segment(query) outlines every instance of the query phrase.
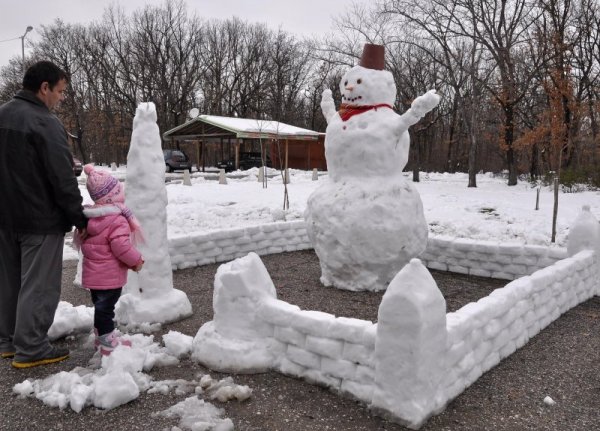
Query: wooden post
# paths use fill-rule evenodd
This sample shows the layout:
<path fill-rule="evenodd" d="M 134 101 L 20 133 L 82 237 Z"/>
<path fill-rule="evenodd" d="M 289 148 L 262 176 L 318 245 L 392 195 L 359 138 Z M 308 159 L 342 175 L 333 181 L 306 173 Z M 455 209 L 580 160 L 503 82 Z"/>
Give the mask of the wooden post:
<path fill-rule="evenodd" d="M 204 146 L 205 146 L 203 139 L 200 144 L 201 145 L 201 149 L 202 167 L 202 172 L 205 172 L 205 159 L 206 161 L 205 154 L 205 150 Z"/>
<path fill-rule="evenodd" d="M 201 158 L 200 141 L 197 140 L 196 143 L 196 161 L 197 171 L 200 171 L 201 162 Z"/>
<path fill-rule="evenodd" d="M 556 242 L 556 226 L 557 222 L 558 204 L 559 192 L 558 194 L 559 188 L 559 176 L 557 175 L 554 179 L 554 199 L 553 212 L 552 227 L 551 242 L 554 243 Z"/>
<path fill-rule="evenodd" d="M 240 156 L 239 158 L 240 141 L 242 140 L 237 139 L 234 145 L 234 147 L 235 169 L 239 169 L 239 162 Z"/>
<path fill-rule="evenodd" d="M 285 171 L 284 180 L 286 184 L 289 184 L 289 179 L 288 160 L 288 139 L 286 139 L 285 142 Z"/>

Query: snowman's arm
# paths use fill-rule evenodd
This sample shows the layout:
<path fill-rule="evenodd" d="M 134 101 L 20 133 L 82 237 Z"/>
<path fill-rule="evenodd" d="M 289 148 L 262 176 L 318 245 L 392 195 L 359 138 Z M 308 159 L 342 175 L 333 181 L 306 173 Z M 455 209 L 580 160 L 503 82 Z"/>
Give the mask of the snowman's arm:
<path fill-rule="evenodd" d="M 331 89 L 325 89 L 322 94 L 322 99 L 320 104 L 322 112 L 328 124 L 336 113 L 335 104 L 333 98 Z"/>
<path fill-rule="evenodd" d="M 429 112 L 437 106 L 440 100 L 440 96 L 436 94 L 436 90 L 431 90 L 414 100 L 411 105 L 411 108 L 399 117 L 397 126 L 400 132 L 404 132 L 411 126 L 415 124 Z"/>

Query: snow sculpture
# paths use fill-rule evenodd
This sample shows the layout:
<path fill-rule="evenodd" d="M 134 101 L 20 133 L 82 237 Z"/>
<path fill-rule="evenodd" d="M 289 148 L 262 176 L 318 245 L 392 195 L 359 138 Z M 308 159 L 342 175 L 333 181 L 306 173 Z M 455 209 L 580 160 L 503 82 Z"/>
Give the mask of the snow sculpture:
<path fill-rule="evenodd" d="M 375 346 L 375 385 L 371 407 L 387 417 L 414 429 L 420 427 L 428 417 L 443 410 L 445 402 L 440 391 L 440 384 L 444 378 L 446 349 L 446 305 L 445 300 L 430 273 L 418 259 L 412 259 L 396 276 L 391 282 L 382 299 L 378 314 L 377 336 Z"/>
<path fill-rule="evenodd" d="M 200 328 L 193 341 L 192 359 L 197 360 L 211 369 L 226 372 L 264 372 L 272 368 L 277 349 L 272 348 L 272 327 L 261 319 L 259 309 L 262 302 L 276 299 L 275 287 L 267 271 L 258 255 L 252 252 L 246 256 L 220 266 L 215 277 L 213 300 L 214 320 L 206 323 Z"/>
<path fill-rule="evenodd" d="M 345 74 L 340 84 L 343 102 L 337 113 L 330 89 L 323 91 L 321 107 L 327 123 L 325 146 L 329 177 L 308 199 L 305 215 L 309 237 L 319 258 L 322 272 L 321 281 L 326 285 L 351 290 L 383 290 L 403 266 L 425 250 L 428 232 L 421 200 L 414 186 L 401 175 L 408 159 L 409 143 L 408 127 L 414 124 L 439 103 L 439 96 L 432 90 L 414 100 L 410 109 L 402 115 L 396 114 L 392 109 L 396 96 L 396 87 L 391 73 L 384 70 L 384 46 L 366 44 L 360 63 Z"/>
<path fill-rule="evenodd" d="M 116 307 L 116 320 L 122 324 L 165 323 L 174 321 L 187 317 L 192 314 L 191 304 L 185 293 L 173 288 L 172 269 L 168 246 L 166 218 L 167 194 L 165 186 L 165 176 L 164 161 L 155 107 L 153 103 L 141 103 L 138 107 L 134 118 L 130 149 L 127 158 L 127 175 L 125 185 L 126 203 L 139 220 L 145 236 L 145 241 L 137 246 L 144 258 L 145 262 L 143 269 L 138 273 L 129 272 L 129 280 Z"/>
<path fill-rule="evenodd" d="M 567 252 L 568 256 L 572 256 L 583 250 L 593 250 L 597 253 L 597 258 L 600 259 L 600 224 L 593 214 L 591 213 L 589 205 L 584 205 L 580 214 L 578 215 L 569 231 L 567 243 Z"/>

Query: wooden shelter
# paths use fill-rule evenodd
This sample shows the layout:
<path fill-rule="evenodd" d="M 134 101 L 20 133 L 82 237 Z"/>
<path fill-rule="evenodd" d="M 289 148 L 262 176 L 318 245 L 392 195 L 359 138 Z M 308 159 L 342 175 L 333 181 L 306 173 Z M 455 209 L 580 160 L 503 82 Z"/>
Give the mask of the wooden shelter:
<path fill-rule="evenodd" d="M 326 170 L 324 143 L 325 134 L 275 121 L 205 115 L 201 115 L 164 133 L 163 141 L 194 155 L 198 168 L 215 167 L 221 162 L 232 161 L 235 168 L 239 168 L 240 153 L 261 153 L 269 157 L 272 168 L 292 168 L 310 170 L 315 169 Z"/>

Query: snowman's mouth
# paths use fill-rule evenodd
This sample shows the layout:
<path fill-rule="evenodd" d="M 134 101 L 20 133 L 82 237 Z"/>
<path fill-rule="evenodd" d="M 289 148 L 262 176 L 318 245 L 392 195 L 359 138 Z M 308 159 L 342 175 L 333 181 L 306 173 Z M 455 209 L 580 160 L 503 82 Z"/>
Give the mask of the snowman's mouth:
<path fill-rule="evenodd" d="M 362 100 L 362 96 L 352 97 L 343 96 L 343 99 L 346 101 L 351 103 Z"/>

